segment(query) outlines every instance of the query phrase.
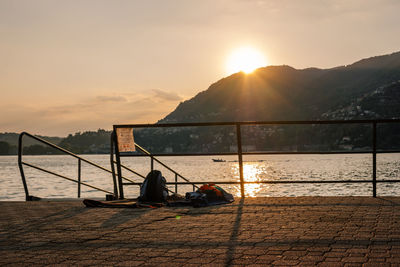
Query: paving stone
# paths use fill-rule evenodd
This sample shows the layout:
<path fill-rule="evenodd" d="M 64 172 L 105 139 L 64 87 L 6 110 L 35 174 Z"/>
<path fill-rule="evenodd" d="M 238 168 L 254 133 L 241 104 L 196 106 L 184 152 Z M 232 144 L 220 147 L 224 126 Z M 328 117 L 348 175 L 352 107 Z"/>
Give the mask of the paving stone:
<path fill-rule="evenodd" d="M 369 263 L 365 263 L 361 266 L 366 267 L 389 267 L 392 265 L 389 263 L 375 263 L 377 262 L 372 263 L 368 262 Z"/>
<path fill-rule="evenodd" d="M 344 266 L 347 267 L 360 267 L 363 265 L 359 263 L 345 263 Z"/>
<path fill-rule="evenodd" d="M 283 197 L 281 198 L 250 198 L 227 205 L 202 208 L 175 208 L 165 207 L 157 209 L 105 209 L 87 208 L 80 202 L 0 202 L 0 266 L 24 266 L 41 265 L 64 266 L 78 265 L 137 266 L 244 266 L 290 265 L 311 266 L 400 266 L 400 198 L 396 197 L 374 198 L 370 197 Z M 175 219 L 177 215 L 181 216 L 179 220 Z"/>
<path fill-rule="evenodd" d="M 328 263 L 338 262 L 342 262 L 342 258 L 340 257 L 326 257 L 324 260 L 324 262 L 330 262 Z"/>
<path fill-rule="evenodd" d="M 351 263 L 363 263 L 367 262 L 368 259 L 364 257 L 344 257 L 342 260 L 342 262 Z"/>
<path fill-rule="evenodd" d="M 335 262 L 323 262 L 319 264 L 318 265 L 318 266 L 323 267 L 342 267 L 343 265 L 343 263 Z"/>
<path fill-rule="evenodd" d="M 287 260 L 283 259 L 281 260 L 277 260 L 272 262 L 273 265 L 279 266 L 283 265 L 284 266 L 294 266 L 299 264 L 299 261 L 297 260 Z"/>

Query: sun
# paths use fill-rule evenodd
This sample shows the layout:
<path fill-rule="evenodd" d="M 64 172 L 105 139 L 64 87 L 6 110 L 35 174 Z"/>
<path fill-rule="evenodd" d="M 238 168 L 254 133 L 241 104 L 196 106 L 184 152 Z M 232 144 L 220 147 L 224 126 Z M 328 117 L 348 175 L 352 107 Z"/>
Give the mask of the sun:
<path fill-rule="evenodd" d="M 229 57 L 227 63 L 226 67 L 227 69 L 227 73 L 230 74 L 242 71 L 248 74 L 252 72 L 256 69 L 267 65 L 267 61 L 262 53 L 255 49 L 251 47 L 241 47 L 241 48 L 234 50 Z"/>

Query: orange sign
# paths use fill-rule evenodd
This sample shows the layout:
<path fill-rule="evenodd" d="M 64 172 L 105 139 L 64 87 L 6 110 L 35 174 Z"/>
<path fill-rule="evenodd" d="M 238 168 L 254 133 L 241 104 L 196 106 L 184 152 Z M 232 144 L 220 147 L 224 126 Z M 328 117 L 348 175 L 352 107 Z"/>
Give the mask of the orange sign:
<path fill-rule="evenodd" d="M 133 134 L 133 128 L 117 128 L 116 131 L 118 143 L 118 148 L 119 152 L 131 152 L 135 151 L 135 146 Z"/>

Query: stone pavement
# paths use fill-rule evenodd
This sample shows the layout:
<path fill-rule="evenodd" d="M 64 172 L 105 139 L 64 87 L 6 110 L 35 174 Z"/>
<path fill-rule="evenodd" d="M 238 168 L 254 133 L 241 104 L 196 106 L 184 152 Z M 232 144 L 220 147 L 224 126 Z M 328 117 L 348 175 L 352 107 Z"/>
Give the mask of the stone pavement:
<path fill-rule="evenodd" d="M 325 266 L 400 266 L 400 198 L 344 197 L 307 197 L 283 198 L 253 198 L 239 199 L 229 205 L 200 208 L 173 208 L 165 207 L 157 209 L 119 209 L 87 208 L 80 202 L 0 202 L 0 265 L 51 265 L 164 266 L 189 266 L 194 265 L 230 266 L 257 265 L 262 266 L 277 265 L 288 266 L 292 265 Z"/>

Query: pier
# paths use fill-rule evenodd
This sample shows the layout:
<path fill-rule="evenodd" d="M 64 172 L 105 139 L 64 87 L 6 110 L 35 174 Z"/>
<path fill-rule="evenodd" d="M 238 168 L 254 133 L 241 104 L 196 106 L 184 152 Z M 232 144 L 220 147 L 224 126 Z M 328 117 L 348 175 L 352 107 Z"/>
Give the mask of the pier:
<path fill-rule="evenodd" d="M 400 266 L 400 197 L 380 197 L 377 193 L 378 185 L 384 183 L 399 183 L 398 179 L 380 179 L 377 175 L 376 155 L 380 153 L 398 153 L 398 150 L 377 150 L 377 124 L 396 123 L 400 120 L 362 120 L 358 121 L 296 121 L 201 123 L 138 125 L 114 125 L 110 143 L 110 170 L 96 164 L 60 147 L 27 133 L 20 134 L 18 161 L 27 202 L 0 202 L 0 265 L 22 265 L 137 266 L 197 266 L 201 265 L 222 266 L 288 266 L 293 265 L 316 266 Z M 145 178 L 144 174 L 140 174 L 121 163 L 121 158 L 146 156 L 150 159 L 150 170 L 161 166 L 173 174 L 174 180 L 167 182 L 178 192 L 178 185 L 192 185 L 194 192 L 197 185 L 208 181 L 191 181 L 159 160 L 156 156 L 200 156 L 238 155 L 239 180 L 234 181 L 213 181 L 219 184 L 240 184 L 242 198 L 238 198 L 231 204 L 199 208 L 185 207 L 139 208 L 86 208 L 81 201 L 50 200 L 32 201 L 39 199 L 29 194 L 23 167 L 26 166 L 78 184 L 76 196 L 81 197 L 81 184 L 102 191 L 111 199 L 124 199 L 124 185 L 138 186 L 142 183 L 123 176 L 122 170 Z M 242 151 L 241 127 L 264 125 L 317 125 L 322 124 L 371 124 L 371 145 L 364 151 Z M 348 176 L 343 179 L 305 180 L 271 180 L 247 181 L 243 169 L 243 155 L 286 154 L 352 154 L 356 153 L 372 154 L 372 170 L 370 178 L 356 179 Z M 118 146 L 117 129 L 185 127 L 204 127 L 208 126 L 230 126 L 236 130 L 237 152 L 181 154 L 152 154 L 134 142 L 135 147 L 142 153 L 120 153 Z M 372 185 L 372 197 L 273 197 L 245 198 L 245 185 L 250 183 L 279 184 L 305 183 L 310 184 L 321 183 L 338 184 L 364 183 Z M 77 180 L 24 161 L 22 150 L 22 139 L 25 135 L 77 159 Z M 81 162 L 89 164 L 110 174 L 113 184 L 113 192 L 81 182 Z"/>
<path fill-rule="evenodd" d="M 0 265 L 53 265 L 162 266 L 192 266 L 201 265 L 224 266 L 262 265 L 355 266 L 400 266 L 400 197 L 282 197 L 280 198 L 253 198 L 237 199 L 233 204 L 201 208 L 175 207 L 123 209 L 87 208 L 79 201 L 48 201 L 0 202 Z"/>

